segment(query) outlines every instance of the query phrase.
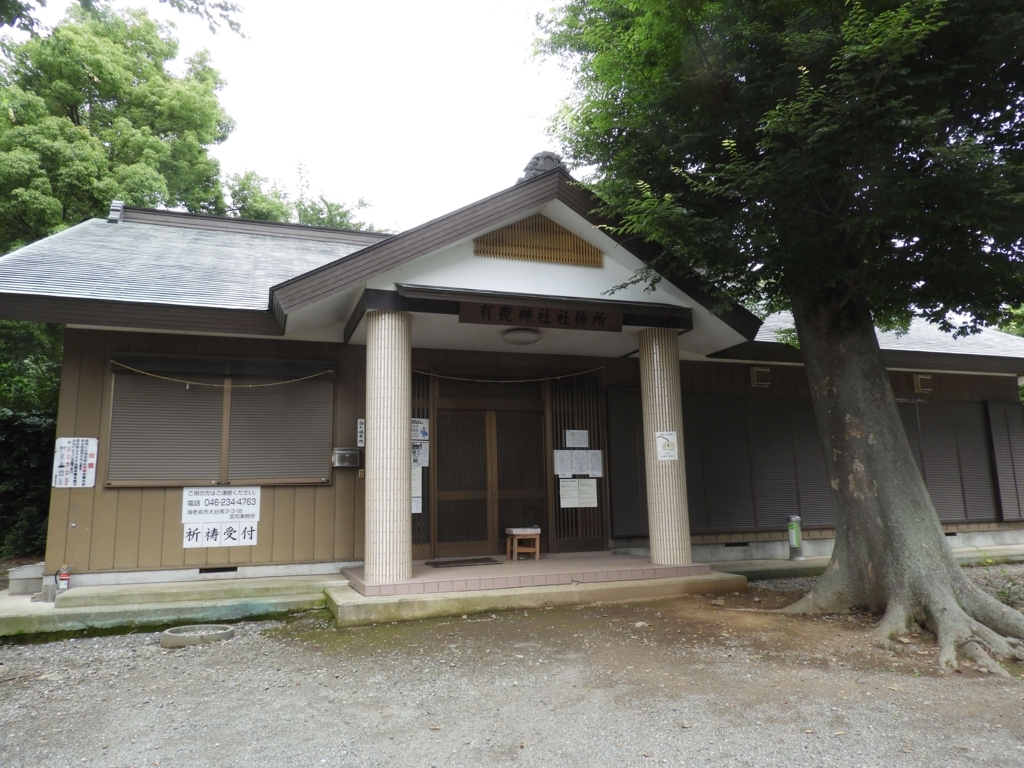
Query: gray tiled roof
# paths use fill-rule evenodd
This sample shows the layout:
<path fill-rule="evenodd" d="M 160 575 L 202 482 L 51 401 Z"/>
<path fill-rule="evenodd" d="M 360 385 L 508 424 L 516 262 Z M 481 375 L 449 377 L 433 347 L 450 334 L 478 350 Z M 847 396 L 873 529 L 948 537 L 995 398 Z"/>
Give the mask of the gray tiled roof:
<path fill-rule="evenodd" d="M 102 300 L 255 310 L 268 310 L 270 287 L 361 250 L 362 245 L 286 237 L 127 222 L 111 224 L 101 219 L 92 219 L 0 258 L 0 292 Z"/>
<path fill-rule="evenodd" d="M 923 319 L 914 318 L 908 332 L 902 335 L 889 331 L 876 331 L 880 347 L 884 350 L 926 352 L 948 354 L 968 354 L 1018 358 L 1024 358 L 1024 338 L 988 328 L 977 334 L 961 338 L 956 338 Z M 793 328 L 792 313 L 780 312 L 766 318 L 754 341 L 777 342 L 775 330 Z"/>

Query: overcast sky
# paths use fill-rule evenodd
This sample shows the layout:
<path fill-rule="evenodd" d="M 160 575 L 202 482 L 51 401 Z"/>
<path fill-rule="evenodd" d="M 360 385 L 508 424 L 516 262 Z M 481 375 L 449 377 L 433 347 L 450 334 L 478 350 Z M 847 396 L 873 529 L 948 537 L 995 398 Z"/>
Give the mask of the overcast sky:
<path fill-rule="evenodd" d="M 117 0 L 116 7 L 146 7 L 154 17 L 175 22 L 182 58 L 205 46 L 227 82 L 220 99 L 237 124 L 234 134 L 213 152 L 228 173 L 252 169 L 295 190 L 299 162 L 306 166 L 312 190 L 348 203 L 362 197 L 372 205 L 364 216 L 375 224 L 396 230 L 412 227 L 512 185 L 534 152 L 558 149 L 546 132 L 548 121 L 569 89 L 569 77 L 553 63 L 532 57 L 536 13 L 547 11 L 558 0 L 433 0 L 429 2 L 410 0 L 239 0 L 245 9 L 240 18 L 246 39 L 224 30 L 213 36 L 203 23 L 176 13 L 155 0 Z M 55 24 L 65 13 L 70 0 L 52 0 L 39 14 L 44 23 Z"/>

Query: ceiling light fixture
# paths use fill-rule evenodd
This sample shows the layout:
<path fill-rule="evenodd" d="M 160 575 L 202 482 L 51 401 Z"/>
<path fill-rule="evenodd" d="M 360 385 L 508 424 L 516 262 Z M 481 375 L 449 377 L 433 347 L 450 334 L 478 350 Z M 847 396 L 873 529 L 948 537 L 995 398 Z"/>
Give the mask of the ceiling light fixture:
<path fill-rule="evenodd" d="M 531 328 L 513 328 L 503 331 L 501 334 L 502 339 L 507 343 L 514 345 L 528 345 L 536 343 L 540 339 L 541 335 L 539 330 Z"/>

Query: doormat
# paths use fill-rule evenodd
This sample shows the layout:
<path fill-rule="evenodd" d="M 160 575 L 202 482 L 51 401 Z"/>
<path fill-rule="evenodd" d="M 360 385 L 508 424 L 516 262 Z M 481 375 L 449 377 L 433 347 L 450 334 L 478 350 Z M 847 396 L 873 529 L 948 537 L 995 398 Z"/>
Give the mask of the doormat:
<path fill-rule="evenodd" d="M 435 568 L 456 567 L 482 565 L 501 564 L 497 560 L 487 557 L 477 557 L 475 558 L 463 558 L 442 560 L 426 561 L 425 565 Z"/>

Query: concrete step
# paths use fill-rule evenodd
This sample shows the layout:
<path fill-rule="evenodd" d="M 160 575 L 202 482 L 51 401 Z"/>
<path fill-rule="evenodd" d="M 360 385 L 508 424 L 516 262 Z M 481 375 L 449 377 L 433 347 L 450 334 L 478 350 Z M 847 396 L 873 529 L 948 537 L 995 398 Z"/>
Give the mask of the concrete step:
<path fill-rule="evenodd" d="M 254 599 L 277 597 L 317 597 L 322 599 L 324 589 L 330 586 L 345 586 L 349 583 L 343 576 L 297 576 L 163 583 L 75 587 L 59 594 L 56 601 L 56 609 L 61 610 L 84 607 L 116 606 Z"/>
<path fill-rule="evenodd" d="M 223 600 L 195 601 L 133 605 L 79 607 L 9 615 L 0 617 L 0 636 L 73 631 L 88 629 L 121 628 L 178 625 L 265 618 L 284 615 L 289 613 L 325 608 L 325 595 L 322 590 L 318 595 L 295 595 Z"/>
<path fill-rule="evenodd" d="M 658 599 L 686 594 L 720 594 L 747 590 L 747 580 L 742 576 L 724 573 L 656 579 L 574 584 L 397 596 L 364 597 L 350 587 L 326 589 L 327 606 L 335 616 L 336 626 L 340 628 L 380 623 L 502 611 L 591 604 L 601 602 L 620 602 Z"/>
<path fill-rule="evenodd" d="M 802 561 L 780 560 L 782 559 L 721 561 L 710 564 L 713 571 L 717 572 L 741 574 L 750 580 L 759 580 L 814 576 L 823 574 L 830 559 L 829 557 L 809 557 Z M 952 550 L 960 565 L 977 566 L 1024 562 L 1024 545 L 1004 545 L 981 547 L 959 548 Z"/>

